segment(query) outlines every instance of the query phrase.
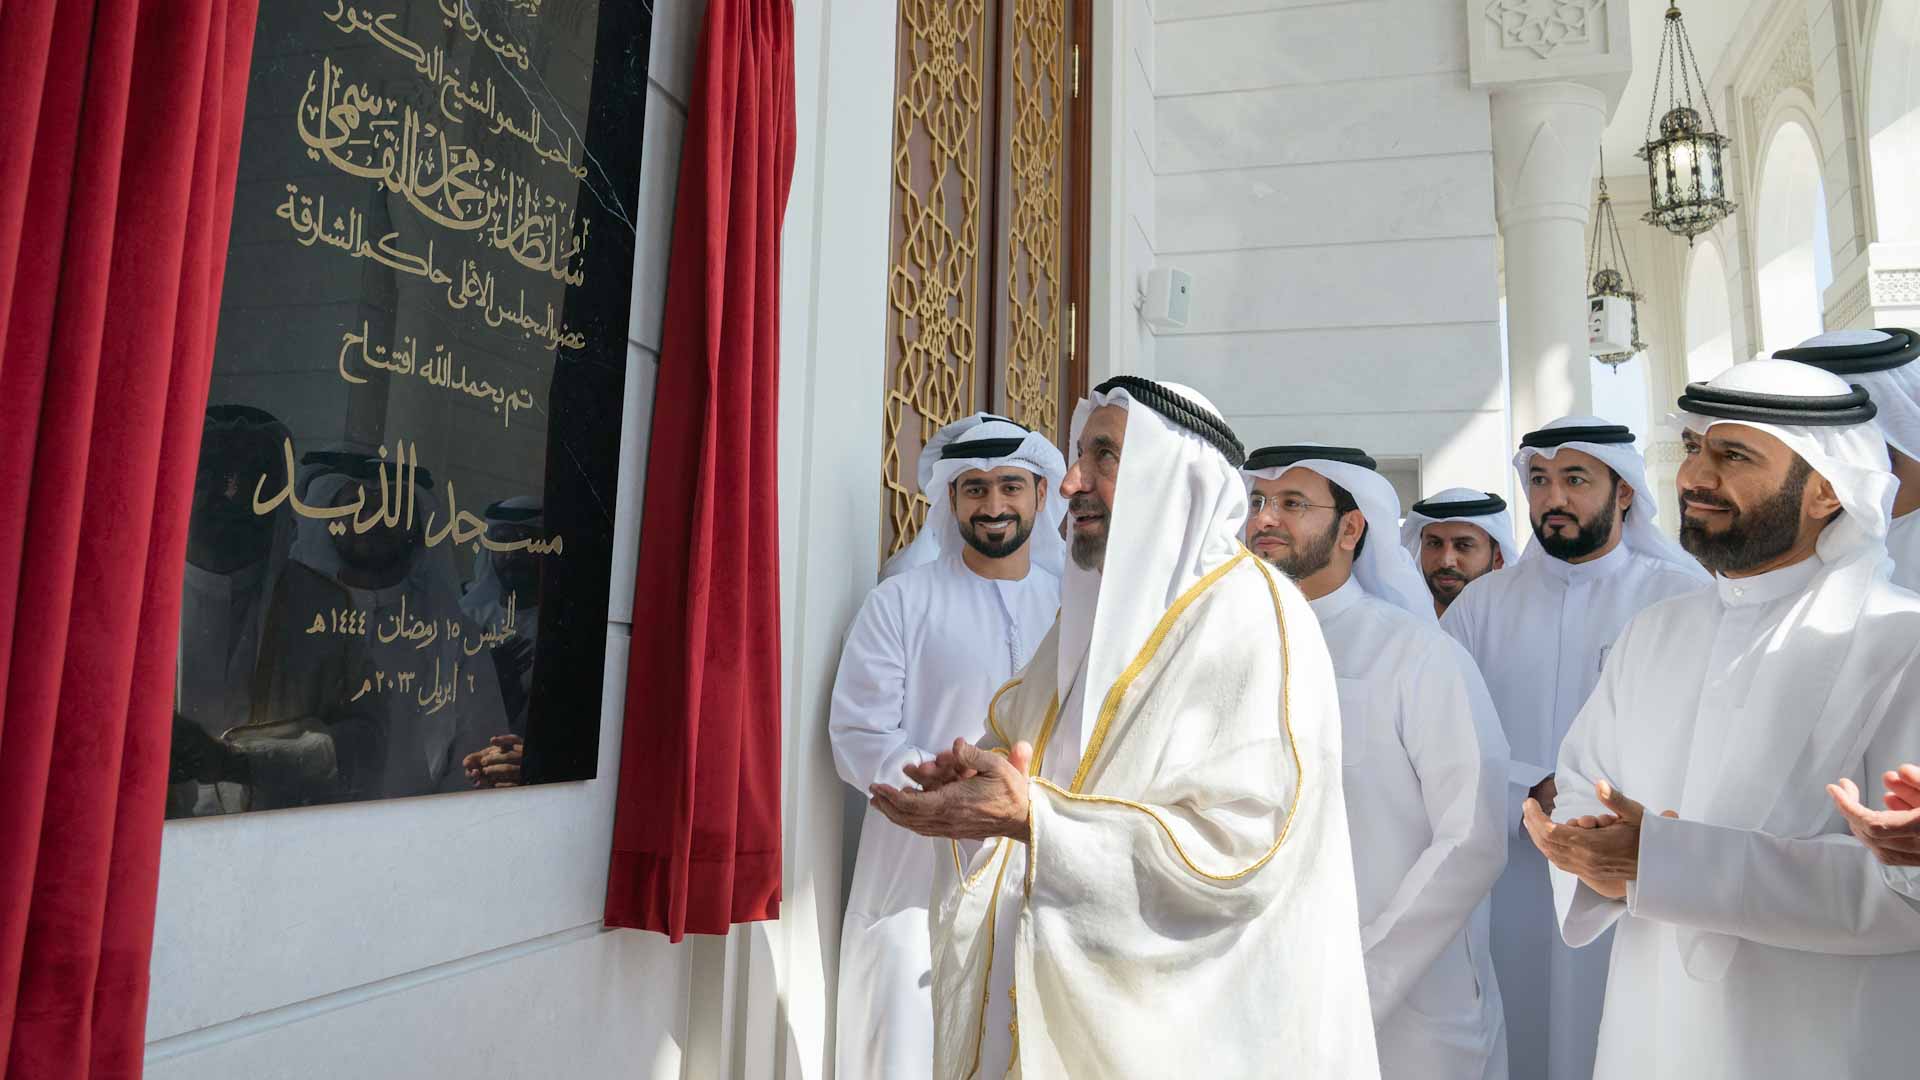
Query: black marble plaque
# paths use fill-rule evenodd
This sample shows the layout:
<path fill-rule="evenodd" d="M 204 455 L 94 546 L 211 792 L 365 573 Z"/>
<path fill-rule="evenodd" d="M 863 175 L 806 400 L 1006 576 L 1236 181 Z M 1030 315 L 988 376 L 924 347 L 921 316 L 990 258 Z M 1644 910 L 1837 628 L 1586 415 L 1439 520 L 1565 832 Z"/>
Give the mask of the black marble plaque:
<path fill-rule="evenodd" d="M 270 0 L 260 6 L 212 382 L 189 531 L 167 816 L 183 817 L 590 778 L 596 767 L 651 8 L 645 0 Z"/>

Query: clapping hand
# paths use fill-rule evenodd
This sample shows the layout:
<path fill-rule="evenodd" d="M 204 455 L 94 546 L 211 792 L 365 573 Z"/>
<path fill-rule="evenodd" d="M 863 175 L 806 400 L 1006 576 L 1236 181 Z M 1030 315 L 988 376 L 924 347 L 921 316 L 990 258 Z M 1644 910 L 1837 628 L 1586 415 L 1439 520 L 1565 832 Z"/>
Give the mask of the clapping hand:
<path fill-rule="evenodd" d="M 1827 786 L 1828 793 L 1847 821 L 1851 831 L 1882 863 L 1894 866 L 1920 866 L 1920 766 L 1905 764 L 1882 775 L 1887 791 L 1883 799 L 1887 810 L 1872 810 L 1862 804 L 1858 788 L 1848 777 Z"/>
<path fill-rule="evenodd" d="M 940 754 L 934 761 L 906 767 L 906 775 L 924 788 L 920 791 L 903 790 L 887 784 L 872 785 L 870 804 L 894 823 L 921 835 L 959 840 L 975 840 L 1004 836 L 1024 841 L 1028 838 L 1028 768 L 1032 758 L 1032 745 L 1021 741 L 1004 757 L 957 739 L 951 751 Z"/>
<path fill-rule="evenodd" d="M 1536 800 L 1529 798 L 1523 806 L 1523 821 L 1535 845 L 1553 865 L 1573 875 L 1604 897 L 1624 900 L 1628 882 L 1637 879 L 1640 830 L 1645 814 L 1644 806 L 1614 789 L 1610 783 L 1602 779 L 1596 785 L 1596 795 L 1610 813 L 1585 816 L 1562 823 L 1554 823 Z M 1662 816 L 1677 817 L 1670 809 Z"/>

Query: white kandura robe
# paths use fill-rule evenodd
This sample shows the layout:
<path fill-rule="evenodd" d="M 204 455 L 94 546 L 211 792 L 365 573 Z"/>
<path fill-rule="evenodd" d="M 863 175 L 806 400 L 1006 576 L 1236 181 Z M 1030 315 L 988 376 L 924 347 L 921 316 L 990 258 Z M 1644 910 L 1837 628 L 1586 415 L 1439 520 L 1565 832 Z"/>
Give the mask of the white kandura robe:
<path fill-rule="evenodd" d="M 1243 550 L 1181 594 L 1111 688 L 1095 688 L 1100 716 L 1092 730 L 1073 730 L 1081 678 L 1059 702 L 1060 633 L 1050 633 L 1026 670 L 995 699 L 989 746 L 1029 740 L 1044 751 L 1030 795 L 1030 840 L 953 846 L 941 861 L 934 913 L 936 1073 L 943 1080 L 971 1077 L 1083 1078 L 1288 1075 L 1366 1080 L 1377 1076 L 1339 766 L 1337 696 L 1323 641 L 1309 607 L 1291 582 Z"/>
<path fill-rule="evenodd" d="M 1578 565 L 1540 554 L 1474 580 L 1448 608 L 1441 625 L 1474 657 L 1490 690 L 1510 747 L 1507 832 L 1510 860 L 1494 890 L 1491 917 L 1493 955 L 1506 1013 L 1511 1075 L 1532 1080 L 1590 1080 L 1607 971 L 1603 950 L 1574 951 L 1564 944 L 1555 926 L 1548 866 L 1520 824 L 1521 809 L 1530 789 L 1553 772 L 1563 738 L 1597 682 L 1613 641 L 1631 618 L 1658 600 L 1703 589 L 1702 581 L 1673 565 L 1622 545 L 1598 559 Z"/>
<path fill-rule="evenodd" d="M 829 720 L 830 738 L 839 775 L 863 795 L 874 782 L 909 786 L 900 770 L 949 748 L 956 736 L 975 742 L 985 733 L 986 708 L 995 690 L 1025 665 L 1054 620 L 1059 597 L 1059 578 L 1036 565 L 1020 580 L 985 579 L 969 570 L 958 553 L 887 579 L 872 591 L 852 625 L 836 678 Z M 933 1038 L 928 912 L 936 858 L 947 855 L 947 843 L 909 833 L 870 808 L 866 811 L 842 937 L 837 1026 L 836 1075 L 844 1080 L 904 1080 L 932 1075 Z"/>
<path fill-rule="evenodd" d="M 1887 887 L 1875 858 L 1852 838 L 1820 782 L 1848 775 L 1865 792 L 1877 791 L 1880 772 L 1912 759 L 1920 742 L 1919 599 L 1883 584 L 1873 587 L 1855 629 L 1854 656 L 1825 676 L 1871 705 L 1864 715 L 1822 716 L 1817 706 L 1786 710 L 1815 738 L 1769 726 L 1769 703 L 1749 700 L 1758 680 L 1777 676 L 1797 647 L 1832 656 L 1813 639 L 1781 638 L 1821 563 L 1811 559 L 1761 576 L 1718 580 L 1714 589 L 1663 604 L 1630 625 L 1560 756 L 1560 819 L 1601 811 L 1591 784 L 1602 777 L 1645 806 L 1637 877 L 1624 901 L 1607 900 L 1559 870 L 1552 875 L 1567 940 L 1586 943 L 1617 922 L 1596 1077 L 1600 1080 L 1710 1080 L 1714 1078 L 1894 1077 L 1912 1075 L 1912 1017 L 1920 980 L 1920 910 Z M 1747 779 L 1775 805 L 1768 818 L 1803 822 L 1771 832 L 1702 819 L 1705 790 L 1729 774 Z M 1716 979 L 1714 950 L 1729 943 L 1734 952 Z M 1788 683 L 1819 687 L 1821 672 Z"/>
<path fill-rule="evenodd" d="M 1887 539 L 1888 554 L 1893 558 L 1892 584 L 1920 593 L 1920 509 L 1892 520 Z"/>
<path fill-rule="evenodd" d="M 1470 657 L 1444 633 L 1365 591 L 1357 580 L 1310 602 L 1325 637 L 1338 684 L 1348 821 L 1353 849 L 1361 932 L 1382 1077 L 1427 1080 L 1504 1080 L 1507 1073 L 1500 991 L 1494 976 L 1488 940 L 1489 893 L 1506 862 L 1507 744 L 1485 685 Z"/>

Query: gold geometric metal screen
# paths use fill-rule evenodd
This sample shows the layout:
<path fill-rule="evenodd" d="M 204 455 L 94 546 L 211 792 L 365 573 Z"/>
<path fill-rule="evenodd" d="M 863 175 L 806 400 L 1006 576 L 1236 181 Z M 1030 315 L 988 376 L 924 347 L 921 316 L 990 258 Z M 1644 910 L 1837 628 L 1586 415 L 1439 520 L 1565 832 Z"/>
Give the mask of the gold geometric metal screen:
<path fill-rule="evenodd" d="M 883 423 L 883 553 L 904 549 L 924 522 L 927 500 L 917 491 L 919 450 L 942 425 L 989 406 L 1059 441 L 1061 425 L 1062 336 L 1069 326 L 1063 272 L 1066 122 L 1071 94 L 1067 0 L 898 0 L 900 14 L 893 157 L 893 232 L 890 250 L 887 389 Z"/>
<path fill-rule="evenodd" d="M 1009 205 L 1006 252 L 1007 334 L 1003 378 L 995 381 L 1003 390 L 1006 415 L 1059 441 L 1062 360 L 1061 335 L 1065 326 L 1062 263 L 1064 235 L 1065 133 L 1068 107 L 1066 6 L 1063 0 L 1013 0 L 1008 61 L 1011 121 L 1005 185 Z"/>
<path fill-rule="evenodd" d="M 883 481 L 887 503 L 887 555 L 906 547 L 924 520 L 927 501 L 919 492 L 916 472 L 919 449 L 942 426 L 977 409 L 983 398 L 979 367 L 983 334 L 980 261 L 984 126 L 991 116 L 982 109 L 994 37 L 983 0 L 902 0 L 894 132 L 894 224 L 889 281 L 889 371 L 884 413 Z"/>

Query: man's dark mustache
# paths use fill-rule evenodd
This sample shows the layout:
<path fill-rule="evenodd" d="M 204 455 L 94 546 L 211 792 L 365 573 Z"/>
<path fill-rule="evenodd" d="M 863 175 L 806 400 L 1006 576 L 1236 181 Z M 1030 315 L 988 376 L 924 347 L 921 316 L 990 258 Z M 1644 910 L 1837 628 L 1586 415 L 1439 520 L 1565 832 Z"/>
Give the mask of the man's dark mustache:
<path fill-rule="evenodd" d="M 1465 575 L 1457 571 L 1451 570 L 1437 570 L 1428 575 L 1431 579 L 1454 579 L 1465 580 Z"/>
<path fill-rule="evenodd" d="M 1697 504 L 1706 508 L 1724 510 L 1734 510 L 1738 509 L 1732 502 L 1699 489 L 1688 489 L 1681 492 L 1681 499 L 1685 502 Z"/>
<path fill-rule="evenodd" d="M 1084 493 L 1073 496 L 1069 502 L 1069 507 L 1072 512 L 1079 513 L 1102 513 L 1106 511 L 1106 504 L 1096 496 L 1090 493 Z"/>
<path fill-rule="evenodd" d="M 1288 536 L 1278 529 L 1269 528 L 1256 532 L 1252 538 L 1256 540 L 1264 538 L 1270 538 L 1282 540 L 1289 540 Z"/>

